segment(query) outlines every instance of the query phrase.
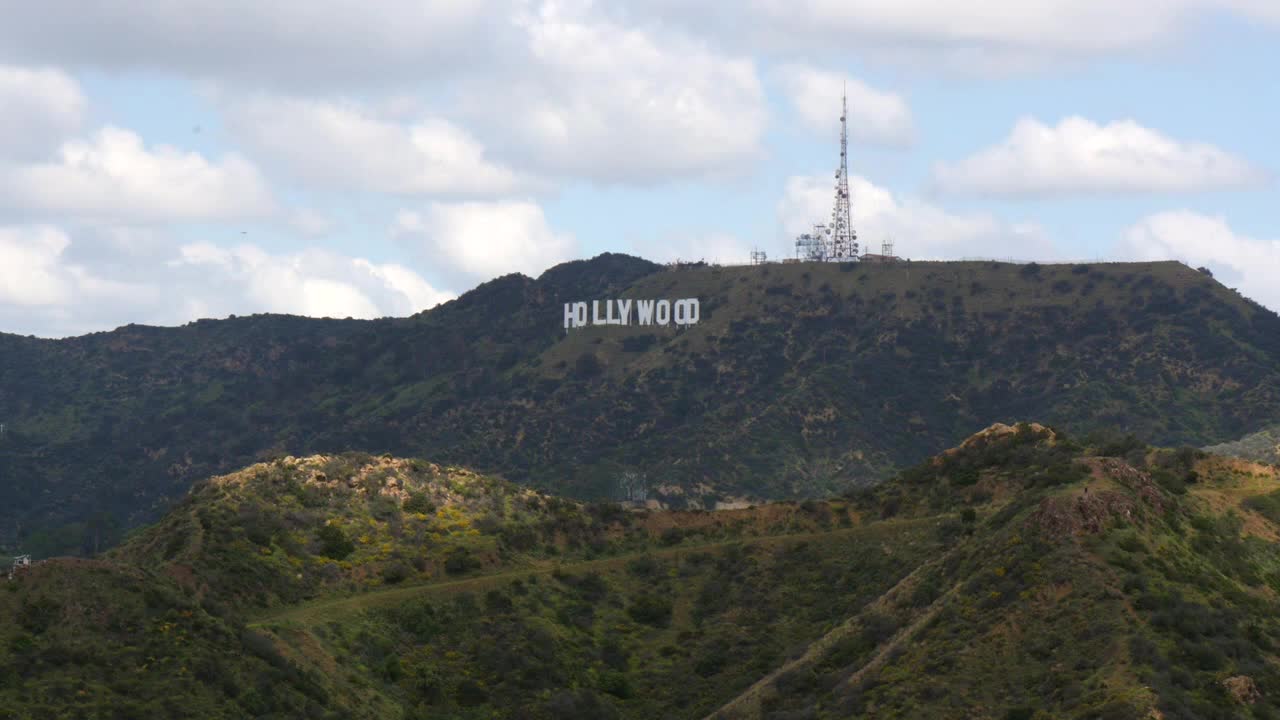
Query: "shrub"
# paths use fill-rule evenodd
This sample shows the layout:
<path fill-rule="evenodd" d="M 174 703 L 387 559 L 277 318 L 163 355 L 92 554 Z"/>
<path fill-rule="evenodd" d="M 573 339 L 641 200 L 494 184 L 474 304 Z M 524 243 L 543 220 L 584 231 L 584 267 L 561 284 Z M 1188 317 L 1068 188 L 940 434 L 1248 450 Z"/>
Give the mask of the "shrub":
<path fill-rule="evenodd" d="M 431 501 L 425 493 L 418 492 L 414 492 L 403 502 L 403 511 L 411 513 L 433 514 L 437 509 L 435 503 Z"/>
<path fill-rule="evenodd" d="M 661 534 L 659 540 L 662 545 L 667 546 L 673 546 L 678 544 L 684 539 L 684 531 L 679 528 L 674 527 L 664 530 Z"/>
<path fill-rule="evenodd" d="M 453 550 L 448 556 L 445 563 L 445 569 L 451 575 L 463 573 L 480 567 L 480 562 L 471 552 L 468 548 L 460 547 Z"/>
<path fill-rule="evenodd" d="M 342 560 L 349 556 L 355 549 L 354 543 L 348 537 L 340 526 L 332 524 L 324 524 L 318 532 L 317 536 L 321 543 L 321 554 L 336 560 Z"/>
<path fill-rule="evenodd" d="M 672 601 L 668 598 L 651 594 L 646 594 L 637 597 L 627 610 L 628 614 L 637 622 L 657 627 L 666 627 L 670 622 L 672 614 Z"/>
<path fill-rule="evenodd" d="M 409 578 L 412 573 L 410 567 L 405 563 L 401 561 L 395 561 L 383 569 L 382 576 L 385 583 L 392 584 L 397 584 Z"/>

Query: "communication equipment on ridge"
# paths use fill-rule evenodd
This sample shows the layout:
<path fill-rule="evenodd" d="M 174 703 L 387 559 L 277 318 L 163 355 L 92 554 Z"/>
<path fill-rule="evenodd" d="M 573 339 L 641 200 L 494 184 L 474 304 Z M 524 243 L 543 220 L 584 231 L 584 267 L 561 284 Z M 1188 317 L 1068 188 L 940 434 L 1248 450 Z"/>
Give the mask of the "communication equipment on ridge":
<path fill-rule="evenodd" d="M 755 249 L 750 252 L 751 265 L 759 265 L 767 263 L 767 252 L 757 249 Z M 0 429 L 4 426 L 0 425 Z"/>
<path fill-rule="evenodd" d="M 795 242 L 797 260 L 822 262 L 829 259 L 830 249 L 830 232 L 825 224 L 814 224 L 812 232 L 799 235 Z"/>
<path fill-rule="evenodd" d="M 795 242 L 797 260 L 821 262 L 825 261 L 848 262 L 859 260 L 859 244 L 851 222 L 850 193 L 848 185 L 847 140 L 847 92 L 842 98 L 840 150 L 840 163 L 835 175 L 836 181 L 835 198 L 830 225 L 815 224 L 812 232 L 800 235 Z"/>
<path fill-rule="evenodd" d="M 8 579 L 13 581 L 20 572 L 24 572 L 30 568 L 31 562 L 31 555 L 21 555 L 14 558 L 13 563 L 8 574 Z"/>

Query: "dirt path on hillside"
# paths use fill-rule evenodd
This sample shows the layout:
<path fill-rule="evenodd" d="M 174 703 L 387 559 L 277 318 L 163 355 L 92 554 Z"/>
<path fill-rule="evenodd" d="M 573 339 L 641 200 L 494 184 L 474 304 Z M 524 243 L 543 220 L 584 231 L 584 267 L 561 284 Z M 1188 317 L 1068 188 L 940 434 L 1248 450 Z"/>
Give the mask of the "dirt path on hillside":
<path fill-rule="evenodd" d="M 868 612 L 884 608 L 903 593 L 911 590 L 921 575 L 938 566 L 958 550 L 957 548 L 934 560 L 919 566 L 883 594 L 865 605 L 860 612 L 816 640 L 798 657 L 785 663 L 758 680 L 737 696 L 707 716 L 704 720 L 725 720 L 758 717 L 764 693 L 780 677 L 786 673 L 817 661 L 836 643 L 847 637 L 859 627 L 858 619 Z M 887 641 L 879 646 L 874 656 L 841 684 L 847 686 L 859 682 L 865 675 L 878 669 L 893 651 L 935 617 L 944 604 L 958 589 L 956 585 L 937 598 L 908 625 L 900 629 Z"/>
<path fill-rule="evenodd" d="M 454 580 L 378 590 L 351 596 L 317 601 L 294 606 L 268 613 L 249 623 L 249 627 L 260 627 L 280 623 L 295 623 L 312 626 L 340 618 L 364 610 L 395 605 L 417 597 L 481 591 L 534 575 L 547 575 L 558 570 L 573 573 L 614 569 L 641 557 L 675 558 L 685 554 L 718 550 L 734 545 L 763 545 L 800 542 L 835 536 L 871 531 L 891 525 L 905 525 L 927 522 L 927 519 L 891 520 L 821 532 L 775 535 L 650 550 L 570 563 L 543 563 L 508 571 Z"/>

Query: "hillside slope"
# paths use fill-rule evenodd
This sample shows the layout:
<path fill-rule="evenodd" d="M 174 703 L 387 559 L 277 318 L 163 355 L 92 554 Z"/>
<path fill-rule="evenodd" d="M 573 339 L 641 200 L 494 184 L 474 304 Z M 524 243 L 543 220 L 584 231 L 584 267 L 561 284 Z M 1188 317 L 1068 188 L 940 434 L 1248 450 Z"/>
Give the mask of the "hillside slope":
<path fill-rule="evenodd" d="M 730 500 L 820 496 L 865 483 L 951 445 L 994 420 L 1032 416 L 1080 432 L 1115 425 L 1156 443 L 1203 445 L 1236 437 L 1280 416 L 1280 318 L 1177 262 L 1037 267 L 990 263 L 914 263 L 890 266 L 790 264 L 669 269 L 634 258 L 607 255 L 554 268 L 538 278 L 502 277 L 438 308 L 404 320 L 346 321 L 267 316 L 201 322 L 173 329 L 135 327 L 56 342 L 0 335 L 0 414 L 8 427 L 0 442 L 0 477 L 12 493 L 0 513 L 0 541 L 43 552 L 90 549 L 135 523 L 156 516 L 195 479 L 278 455 L 357 450 L 429 457 L 490 472 L 555 493 L 584 498 L 614 497 L 624 470 L 646 475 L 651 496 L 677 506 Z M 563 302 L 611 298 L 701 298 L 702 322 L 688 329 L 637 327 L 562 329 Z"/>
<path fill-rule="evenodd" d="M 0 654 L 0 718 L 75 716 L 418 718 L 973 718 L 1271 718 L 1280 710 L 1280 559 L 1280 471 L 1186 449 L 1156 451 L 1131 441 L 1086 448 L 1046 426 L 995 426 L 877 486 L 841 498 L 720 511 L 624 511 L 552 498 L 463 469 L 413 460 L 359 456 L 282 459 L 202 483 L 181 507 L 101 560 L 46 561 L 0 591 Z"/>

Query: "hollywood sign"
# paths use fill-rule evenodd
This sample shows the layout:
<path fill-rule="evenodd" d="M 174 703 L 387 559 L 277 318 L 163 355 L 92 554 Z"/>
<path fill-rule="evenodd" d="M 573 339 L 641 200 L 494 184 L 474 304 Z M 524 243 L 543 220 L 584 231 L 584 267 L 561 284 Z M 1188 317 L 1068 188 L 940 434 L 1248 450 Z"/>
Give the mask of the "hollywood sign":
<path fill-rule="evenodd" d="M 596 300 L 589 302 L 564 303 L 564 329 L 599 325 L 684 326 L 696 324 L 700 318 L 700 307 L 698 298 L 673 300 L 636 300 L 628 299 Z"/>

